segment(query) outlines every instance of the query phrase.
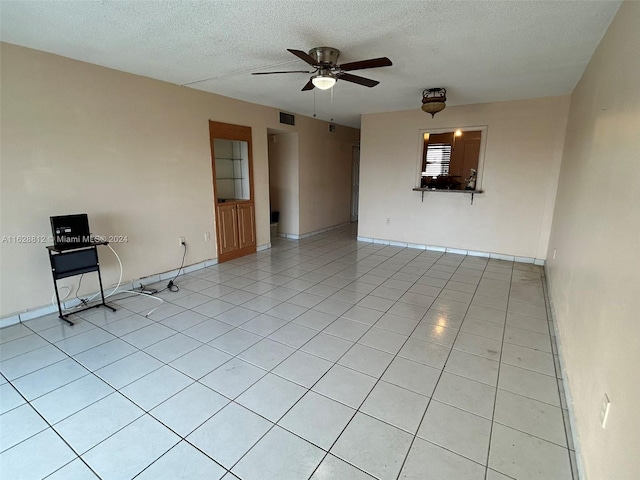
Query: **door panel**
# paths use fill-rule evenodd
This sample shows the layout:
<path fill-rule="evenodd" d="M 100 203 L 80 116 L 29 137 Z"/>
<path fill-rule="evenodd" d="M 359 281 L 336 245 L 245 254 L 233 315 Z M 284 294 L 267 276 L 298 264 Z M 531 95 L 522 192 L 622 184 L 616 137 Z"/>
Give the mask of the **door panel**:
<path fill-rule="evenodd" d="M 254 232 L 255 228 L 254 221 L 254 211 L 253 204 L 238 204 L 238 216 L 239 238 L 239 247 L 242 248 L 255 244 L 255 237 Z"/>
<path fill-rule="evenodd" d="M 255 215 L 253 203 L 242 203 L 238 205 L 238 215 L 239 237 L 239 248 L 243 248 L 256 245 L 255 230 Z"/>
<path fill-rule="evenodd" d="M 220 203 L 217 208 L 218 228 L 218 240 L 219 255 L 221 255 L 239 249 L 238 240 L 238 231 L 237 227 L 238 223 L 236 204 L 231 204 L 225 205 Z"/>

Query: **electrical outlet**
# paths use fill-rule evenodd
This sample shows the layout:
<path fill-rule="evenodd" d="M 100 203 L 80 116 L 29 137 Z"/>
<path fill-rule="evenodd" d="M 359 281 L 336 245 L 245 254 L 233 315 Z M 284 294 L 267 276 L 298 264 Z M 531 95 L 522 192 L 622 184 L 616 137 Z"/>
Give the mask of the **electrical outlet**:
<path fill-rule="evenodd" d="M 181 245 L 186 244 L 185 237 L 179 237 L 179 246 L 183 246 Z"/>
<path fill-rule="evenodd" d="M 606 425 L 608 418 L 611 403 L 609 398 L 607 394 L 605 393 L 602 403 L 600 413 L 600 422 L 603 429 L 606 428 Z"/>
<path fill-rule="evenodd" d="M 205 232 L 204 234 L 204 238 L 205 242 L 209 242 L 211 239 L 211 237 L 210 232 Z"/>
<path fill-rule="evenodd" d="M 554 248 L 553 253 L 553 255 L 552 259 L 554 260 L 556 259 L 556 255 L 557 249 Z"/>

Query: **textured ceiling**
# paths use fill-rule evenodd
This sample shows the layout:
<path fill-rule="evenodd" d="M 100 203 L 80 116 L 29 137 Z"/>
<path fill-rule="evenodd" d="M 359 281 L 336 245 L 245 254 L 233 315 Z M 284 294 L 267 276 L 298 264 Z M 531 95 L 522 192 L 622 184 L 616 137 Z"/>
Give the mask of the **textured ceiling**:
<path fill-rule="evenodd" d="M 132 73 L 310 116 L 316 111 L 318 117 L 346 125 L 359 126 L 360 114 L 419 108 L 423 88 L 446 86 L 449 105 L 456 105 L 567 94 L 572 91 L 619 6 L 619 1 L 334 1 L 244 0 L 222 1 L 0 1 L 0 40 Z M 382 82 L 372 89 L 341 81 L 330 91 L 300 92 L 310 75 L 302 74 L 251 76 L 252 71 L 307 69 L 307 65 L 285 50 L 289 48 L 307 50 L 317 46 L 331 46 L 341 50 L 340 63 L 385 56 L 393 60 L 394 66 L 353 72 Z"/>

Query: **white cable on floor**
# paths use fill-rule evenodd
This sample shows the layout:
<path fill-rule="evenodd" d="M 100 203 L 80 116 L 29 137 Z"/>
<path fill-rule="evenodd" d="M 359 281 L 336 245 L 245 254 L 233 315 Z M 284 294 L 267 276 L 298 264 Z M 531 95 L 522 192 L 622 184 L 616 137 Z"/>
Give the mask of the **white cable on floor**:
<path fill-rule="evenodd" d="M 67 293 L 60 301 L 63 307 L 63 309 L 67 309 L 64 305 L 64 300 L 66 300 L 70 294 L 72 290 L 71 287 L 65 285 L 59 288 L 65 288 L 69 291 Z M 55 307 L 57 307 L 55 297 L 55 290 L 52 294 L 51 301 L 51 305 Z"/>
<path fill-rule="evenodd" d="M 123 272 L 123 267 L 121 259 L 115 250 L 108 244 L 107 244 L 117 259 L 120 268 L 119 279 L 114 289 L 109 294 L 105 295 L 105 299 L 110 297 L 116 293 L 122 282 Z M 138 295 L 142 295 L 153 298 L 160 301 L 159 305 L 148 312 L 145 316 L 146 318 L 158 309 L 164 303 L 164 300 L 158 297 L 148 294 L 131 290 L 127 290 L 120 293 L 132 293 Z M 98 292 L 89 298 L 85 300 L 80 304 L 71 308 L 74 309 L 81 308 L 101 294 Z M 62 288 L 67 288 L 69 291 L 62 300 L 66 299 L 71 294 L 71 288 L 67 286 L 60 287 Z M 99 241 L 107 241 L 104 237 L 97 235 L 93 238 Z M 55 306 L 54 300 L 55 292 L 52 296 L 52 305 Z M 70 310 L 65 307 L 64 310 Z"/>
<path fill-rule="evenodd" d="M 120 293 L 131 293 L 148 297 L 158 300 L 161 302 L 160 304 L 148 312 L 145 316 L 146 317 L 147 317 L 153 313 L 163 304 L 166 302 L 162 299 L 162 298 L 154 296 L 154 295 L 141 292 L 139 292 L 131 290 L 127 290 Z"/>
<path fill-rule="evenodd" d="M 119 264 L 120 270 L 119 279 L 116 286 L 112 292 L 106 295 L 105 294 L 105 299 L 113 295 L 117 290 L 120 287 L 123 275 L 123 266 L 120 258 L 116 252 L 111 246 L 110 244 L 106 244 L 111 250 L 114 254 Z M 99 241 L 107 241 L 104 237 L 97 235 L 93 237 Z M 89 302 L 98 296 L 99 292 L 93 296 L 86 300 Z"/>

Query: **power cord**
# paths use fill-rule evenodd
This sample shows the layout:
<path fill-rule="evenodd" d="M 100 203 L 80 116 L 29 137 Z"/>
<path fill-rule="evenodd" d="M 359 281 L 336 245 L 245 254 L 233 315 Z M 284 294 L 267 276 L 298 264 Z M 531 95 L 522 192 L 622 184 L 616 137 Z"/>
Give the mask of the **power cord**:
<path fill-rule="evenodd" d="M 177 278 L 182 270 L 183 269 L 186 256 L 187 247 L 186 246 L 186 242 L 182 241 L 184 242 L 181 242 L 184 249 L 183 254 L 181 265 L 177 273 L 173 279 L 168 282 L 167 289 L 171 292 L 177 292 L 179 291 L 179 287 L 174 283 Z"/>
<path fill-rule="evenodd" d="M 122 282 L 123 272 L 123 267 L 122 262 L 119 256 L 116 251 L 112 248 L 110 244 L 107 244 L 107 247 L 112 251 L 116 258 L 118 262 L 120 271 L 118 281 L 114 289 L 109 293 L 104 295 L 105 299 L 110 297 L 116 293 Z M 90 302 L 101 294 L 98 292 L 94 294 L 94 295 L 87 299 L 85 299 L 85 304 Z M 99 235 L 95 235 L 94 238 L 99 241 L 106 241 L 105 237 Z M 83 307 L 80 305 L 75 308 Z"/>
<path fill-rule="evenodd" d="M 180 274 L 183 269 L 186 256 L 187 247 L 184 241 L 180 243 L 184 247 L 183 255 L 180 267 L 178 271 L 174 277 L 170 280 L 165 288 L 156 293 L 160 293 L 166 290 L 176 293 L 180 290 L 179 286 L 175 284 L 175 281 Z"/>
<path fill-rule="evenodd" d="M 79 301 L 81 306 L 85 306 L 88 302 L 88 300 L 84 298 L 79 298 L 78 295 L 84 275 L 83 273 L 80 277 L 77 289 L 76 288 L 75 298 Z"/>
<path fill-rule="evenodd" d="M 172 292 L 177 292 L 181 289 L 174 282 L 183 270 L 187 251 L 186 242 L 181 242 L 184 250 L 181 264 L 176 275 L 170 280 L 165 288 L 159 291 L 155 291 L 150 292 L 144 291 L 144 286 L 142 292 L 136 292 L 129 289 L 126 293 L 137 295 L 144 295 L 160 301 L 160 305 L 147 313 L 146 317 L 153 313 L 165 301 L 153 295 L 168 290 Z M 100 294 L 100 291 L 89 298 L 79 298 L 78 294 L 84 274 L 80 278 L 78 286 L 75 293 L 76 299 L 80 301 L 80 304 L 70 308 L 66 308 L 64 302 L 71 293 L 72 289 L 67 286 L 61 286 L 69 291 L 61 300 L 63 310 L 67 311 L 81 308 L 85 306 Z M 119 279 L 114 289 L 109 294 L 105 295 L 105 299 L 115 294 L 120 286 L 122 281 L 123 273 L 123 266 L 120 258 L 113 248 L 109 245 L 107 245 L 114 254 L 118 262 L 120 268 Z M 51 304 L 55 307 L 54 299 L 56 294 L 54 293 L 51 300 Z M 96 239 L 103 239 L 105 237 L 95 236 Z"/>
<path fill-rule="evenodd" d="M 61 289 L 67 289 L 67 292 L 64 297 L 61 298 L 60 301 L 63 310 L 67 309 L 64 302 L 68 298 L 72 291 L 71 287 L 67 286 L 68 285 L 64 285 L 59 288 Z M 56 292 L 52 293 L 51 301 L 51 305 L 55 307 L 56 303 L 55 293 Z"/>

